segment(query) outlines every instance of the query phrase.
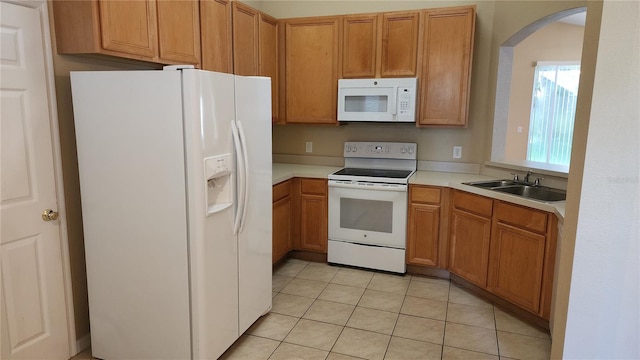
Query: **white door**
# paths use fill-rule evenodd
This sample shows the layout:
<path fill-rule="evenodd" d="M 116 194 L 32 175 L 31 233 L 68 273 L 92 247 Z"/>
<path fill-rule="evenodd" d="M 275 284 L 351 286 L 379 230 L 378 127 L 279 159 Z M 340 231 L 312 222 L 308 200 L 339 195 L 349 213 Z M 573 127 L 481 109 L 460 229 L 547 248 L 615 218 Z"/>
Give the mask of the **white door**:
<path fill-rule="evenodd" d="M 1 160 L 1 235 L 0 242 L 1 264 L 1 359 L 69 359 L 68 319 L 66 310 L 60 230 L 60 220 L 44 221 L 41 215 L 46 208 L 58 212 L 53 156 L 43 37 L 43 30 L 41 26 L 41 9 L 0 2 L 1 22 L 0 26 L 1 44 L 0 58 Z"/>

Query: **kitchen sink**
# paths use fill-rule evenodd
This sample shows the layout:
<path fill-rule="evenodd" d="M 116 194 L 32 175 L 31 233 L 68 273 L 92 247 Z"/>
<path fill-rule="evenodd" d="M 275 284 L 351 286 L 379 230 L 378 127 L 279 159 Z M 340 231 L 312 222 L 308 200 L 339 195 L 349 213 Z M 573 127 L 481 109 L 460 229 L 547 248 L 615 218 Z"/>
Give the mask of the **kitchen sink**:
<path fill-rule="evenodd" d="M 566 191 L 564 190 L 541 186 L 515 182 L 511 180 L 496 180 L 494 181 L 485 181 L 464 183 L 464 184 L 509 194 L 520 196 L 525 198 L 548 202 L 562 201 L 566 200 Z"/>
<path fill-rule="evenodd" d="M 484 188 L 492 188 L 496 187 L 507 186 L 516 184 L 514 181 L 510 180 L 495 180 L 491 181 L 487 181 L 471 182 L 465 183 L 463 184 Z"/>
<path fill-rule="evenodd" d="M 507 193 L 538 200 L 551 202 L 558 201 L 562 201 L 566 199 L 566 191 L 558 189 L 556 189 L 540 186 L 518 185 L 512 185 L 510 186 L 505 186 L 493 188 L 492 190 Z"/>

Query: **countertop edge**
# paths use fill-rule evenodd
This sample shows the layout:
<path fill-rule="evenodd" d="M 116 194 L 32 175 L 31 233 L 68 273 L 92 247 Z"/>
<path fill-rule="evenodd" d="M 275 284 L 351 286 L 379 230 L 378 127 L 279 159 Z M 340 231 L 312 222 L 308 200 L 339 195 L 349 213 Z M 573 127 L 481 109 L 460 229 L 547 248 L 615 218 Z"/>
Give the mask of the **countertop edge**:
<path fill-rule="evenodd" d="M 550 203 L 527 199 L 514 195 L 507 194 L 463 184 L 465 182 L 489 180 L 495 180 L 495 177 L 491 177 L 483 175 L 459 173 L 452 173 L 429 171 L 417 171 L 409 180 L 409 184 L 420 185 L 446 187 L 463 191 L 519 205 L 544 211 L 554 213 L 558 219 L 559 223 L 563 223 L 564 219 L 565 205 L 565 201 Z M 294 164 L 273 163 L 272 170 L 272 185 L 297 177 L 318 178 L 327 179 L 329 174 L 342 168 L 343 167 Z"/>

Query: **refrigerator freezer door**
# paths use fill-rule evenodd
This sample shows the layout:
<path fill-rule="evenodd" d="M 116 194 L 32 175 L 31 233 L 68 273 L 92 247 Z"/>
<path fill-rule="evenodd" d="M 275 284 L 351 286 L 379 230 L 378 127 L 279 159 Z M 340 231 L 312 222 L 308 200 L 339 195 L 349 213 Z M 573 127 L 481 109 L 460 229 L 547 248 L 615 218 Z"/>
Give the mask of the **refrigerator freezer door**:
<path fill-rule="evenodd" d="M 108 359 L 187 359 L 191 357 L 189 313 L 189 280 L 182 113 L 182 98 L 179 72 L 139 71 L 103 71 L 99 72 L 71 72 L 71 78 L 81 193 L 93 357 Z"/>
<path fill-rule="evenodd" d="M 186 158 L 189 222 L 189 246 L 191 266 L 192 336 L 194 359 L 216 359 L 238 338 L 238 250 L 236 238 L 233 233 L 234 206 L 207 215 L 207 205 L 206 201 L 207 181 L 206 168 L 204 159 L 224 154 L 232 154 L 231 125 L 235 117 L 234 83 L 233 75 L 196 70 L 183 70 Z M 231 200 L 236 198 L 235 189 L 236 173 L 234 158 L 230 165 L 230 181 L 224 184 L 232 190 Z"/>
<path fill-rule="evenodd" d="M 272 194 L 271 121 L 271 84 L 269 78 L 235 76 L 236 100 L 236 116 L 239 128 L 243 129 L 243 140 L 247 153 L 247 176 L 248 188 L 246 210 L 242 228 L 238 237 L 239 265 L 239 333 L 243 333 L 256 320 L 270 310 L 272 302 L 271 274 L 272 246 Z"/>

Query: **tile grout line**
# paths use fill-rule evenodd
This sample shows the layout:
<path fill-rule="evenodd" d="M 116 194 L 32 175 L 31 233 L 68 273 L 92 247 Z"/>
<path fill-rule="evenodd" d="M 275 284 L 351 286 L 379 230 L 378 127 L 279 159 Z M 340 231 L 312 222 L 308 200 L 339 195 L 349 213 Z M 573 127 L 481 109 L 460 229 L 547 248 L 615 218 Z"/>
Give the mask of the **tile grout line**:
<path fill-rule="evenodd" d="M 385 358 L 389 349 L 390 343 L 394 335 L 396 327 L 400 317 L 402 309 L 406 300 L 407 295 L 408 291 L 409 288 L 413 279 L 413 275 L 408 275 L 410 276 L 409 280 L 409 284 L 407 285 L 407 289 L 405 289 L 402 304 L 400 305 L 400 309 L 398 310 L 398 314 L 389 338 L 389 342 L 388 342 L 384 353 L 383 358 Z"/>
<path fill-rule="evenodd" d="M 267 359 L 271 359 L 275 353 L 285 341 L 284 341 L 290 334 L 300 321 L 306 312 L 313 304 L 314 303 L 311 303 L 305 312 L 299 317 L 297 317 L 297 321 L 296 322 L 283 338 L 284 339 L 280 340 L 278 345 L 269 356 Z M 291 279 L 287 284 L 288 285 L 292 281 L 306 268 L 309 263 L 307 262 Z M 283 293 L 281 291 L 287 286 L 285 285 L 278 293 L 279 294 Z M 293 295 L 291 294 L 286 294 L 289 295 Z M 283 315 L 285 314 L 280 314 Z"/>
<path fill-rule="evenodd" d="M 446 334 L 447 322 L 450 301 L 451 291 L 451 282 L 449 279 L 449 286 L 447 296 L 447 303 L 444 322 L 444 326 L 442 338 L 441 356 L 441 360 L 443 360 L 444 354 L 444 350 Z"/>
<path fill-rule="evenodd" d="M 346 327 L 352 328 L 347 326 L 348 322 L 352 319 L 356 309 L 359 307 L 389 313 L 396 313 L 391 311 L 381 309 L 359 306 L 367 290 L 374 291 L 369 288 L 378 273 L 374 273 L 369 279 L 364 287 L 343 284 L 331 283 L 336 278 L 342 269 L 348 269 L 341 266 L 328 281 L 307 279 L 299 277 L 300 273 L 311 263 L 307 262 L 293 277 L 285 275 L 279 275 L 288 277 L 292 279 L 278 291 L 274 291 L 274 298 L 281 294 L 285 294 L 281 291 L 294 279 L 310 280 L 324 283 L 319 295 L 313 298 L 313 302 L 307 308 L 297 320 L 292 328 L 287 333 L 285 339 L 300 322 L 313 306 L 317 304 L 318 300 L 345 305 L 352 305 L 336 301 L 319 299 L 321 295 L 327 288 L 331 284 L 354 288 L 363 289 L 348 316 L 338 335 L 336 340 L 328 351 L 328 354 L 332 353 L 340 337 L 344 332 Z M 455 324 L 484 329 L 488 329 L 486 327 L 451 321 L 449 319 L 449 308 L 452 303 L 451 290 L 454 285 L 449 279 L 446 286 L 448 287 L 446 310 L 444 320 L 444 329 L 442 337 L 441 353 L 440 358 L 444 359 L 444 351 L 447 323 Z M 402 301 L 392 328 L 389 336 L 389 340 L 386 346 L 384 356 L 388 354 L 391 339 L 393 338 L 399 322 L 399 316 L 402 315 L 402 310 L 406 303 L 409 290 L 414 280 L 414 276 L 408 274 L 409 281 L 407 287 L 404 291 Z M 493 312 L 493 328 L 496 338 L 497 357 L 501 357 L 498 335 L 496 306 L 492 303 L 490 308 Z M 509 331 L 507 329 L 506 333 L 540 339 L 547 339 L 538 336 Z M 451 346 L 455 348 L 480 354 L 493 355 L 484 352 Z M 461 303 L 458 305 L 477 308 L 489 308 L 482 306 L 478 306 L 470 304 Z M 356 328 L 353 328 L 354 329 L 386 335 L 388 335 L 382 332 Z M 434 320 L 438 320 L 433 318 L 414 315 L 407 315 L 409 316 Z M 316 321 L 323 323 L 340 326 L 334 323 L 310 319 L 305 320 Z M 319 349 L 303 345 L 297 345 L 304 347 L 324 351 L 328 350 Z M 387 291 L 375 290 L 387 293 L 395 293 L 392 291 Z M 284 338 L 276 349 L 284 343 Z M 434 285 L 438 285 L 442 286 L 443 284 L 431 283 Z M 428 341 L 422 341 L 420 342 L 432 343 Z M 426 297 L 426 299 L 437 300 Z M 292 315 L 282 314 L 281 315 L 290 316 Z M 421 282 L 416 279 L 416 283 Z M 420 295 L 416 297 L 422 298 Z M 405 339 L 416 340 L 410 338 Z M 274 355 L 272 353 L 270 357 Z"/>
<path fill-rule="evenodd" d="M 495 307 L 495 305 L 494 303 L 492 308 L 493 312 L 493 315 L 494 323 L 496 338 L 496 346 L 498 354 L 498 358 L 500 359 L 501 358 L 499 341 L 498 334 L 497 323 Z"/>

